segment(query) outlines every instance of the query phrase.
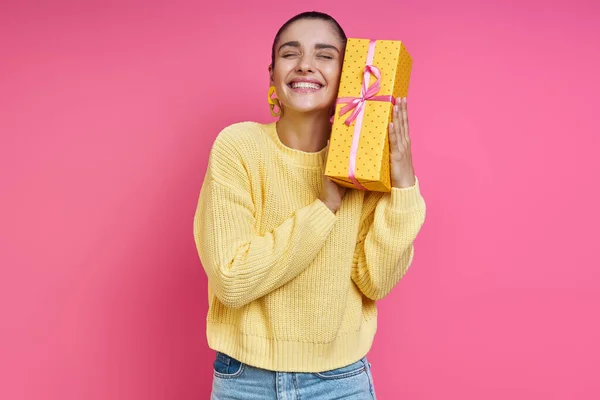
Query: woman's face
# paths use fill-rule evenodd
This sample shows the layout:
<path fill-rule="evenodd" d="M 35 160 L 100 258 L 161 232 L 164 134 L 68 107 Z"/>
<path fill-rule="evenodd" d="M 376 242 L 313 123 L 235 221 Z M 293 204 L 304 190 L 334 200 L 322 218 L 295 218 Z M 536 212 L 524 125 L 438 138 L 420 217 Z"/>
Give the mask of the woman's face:
<path fill-rule="evenodd" d="M 326 21 L 310 19 L 295 21 L 282 33 L 275 47 L 275 68 L 269 67 L 271 83 L 276 89 L 277 96 L 285 111 L 292 110 L 302 113 L 320 111 L 330 111 L 337 97 L 344 52 L 343 43 L 332 24 Z"/>

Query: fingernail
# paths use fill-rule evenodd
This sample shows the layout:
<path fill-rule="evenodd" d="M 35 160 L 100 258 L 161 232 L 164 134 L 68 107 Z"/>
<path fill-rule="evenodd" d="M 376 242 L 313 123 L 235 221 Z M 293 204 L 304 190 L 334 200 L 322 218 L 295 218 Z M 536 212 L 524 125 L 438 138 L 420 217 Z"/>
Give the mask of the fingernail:
<path fill-rule="evenodd" d="M 407 101 L 407 98 L 405 97 L 404 96 L 403 101 L 406 105 Z"/>
<path fill-rule="evenodd" d="M 396 104 L 394 107 L 394 111 L 397 112 L 398 112 L 398 107 Z"/>

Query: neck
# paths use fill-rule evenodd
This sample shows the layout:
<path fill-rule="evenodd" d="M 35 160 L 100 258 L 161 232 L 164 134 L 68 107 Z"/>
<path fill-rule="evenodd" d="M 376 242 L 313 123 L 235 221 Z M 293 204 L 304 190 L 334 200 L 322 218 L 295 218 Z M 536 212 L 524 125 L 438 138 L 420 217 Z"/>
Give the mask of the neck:
<path fill-rule="evenodd" d="M 287 112 L 277 121 L 277 132 L 282 143 L 288 147 L 305 152 L 317 152 L 325 148 L 329 139 L 331 131 L 331 125 L 328 113 L 302 114 Z"/>

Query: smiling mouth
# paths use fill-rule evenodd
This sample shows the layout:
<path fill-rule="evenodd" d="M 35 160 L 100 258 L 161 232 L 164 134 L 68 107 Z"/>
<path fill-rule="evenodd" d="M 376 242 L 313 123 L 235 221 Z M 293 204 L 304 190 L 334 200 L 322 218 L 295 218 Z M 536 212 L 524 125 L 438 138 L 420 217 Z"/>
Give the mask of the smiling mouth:
<path fill-rule="evenodd" d="M 291 82 L 288 86 L 293 89 L 312 90 L 318 90 L 320 89 L 324 86 L 318 83 L 308 82 Z"/>

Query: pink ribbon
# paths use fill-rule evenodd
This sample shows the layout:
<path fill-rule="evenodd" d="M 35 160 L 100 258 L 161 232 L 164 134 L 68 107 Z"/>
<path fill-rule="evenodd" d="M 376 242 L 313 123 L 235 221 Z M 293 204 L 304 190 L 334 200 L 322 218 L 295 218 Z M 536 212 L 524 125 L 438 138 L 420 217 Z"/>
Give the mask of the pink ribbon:
<path fill-rule="evenodd" d="M 372 65 L 374 57 L 376 41 L 372 40 L 370 41 L 366 64 L 364 70 L 364 77 L 360 97 L 342 97 L 337 99 L 337 104 L 346 104 L 340 111 L 340 116 L 352 111 L 344 123 L 349 127 L 352 122 L 356 121 L 352 141 L 348 171 L 348 177 L 356 187 L 362 190 L 367 190 L 364 186 L 360 184 L 356 178 L 356 161 L 363 119 L 366 105 L 366 101 L 378 101 L 391 102 L 394 106 L 396 102 L 394 97 L 390 95 L 384 96 L 376 96 L 381 87 L 380 84 L 381 72 L 376 66 Z M 375 76 L 376 80 L 372 85 L 368 86 L 371 73 Z"/>

